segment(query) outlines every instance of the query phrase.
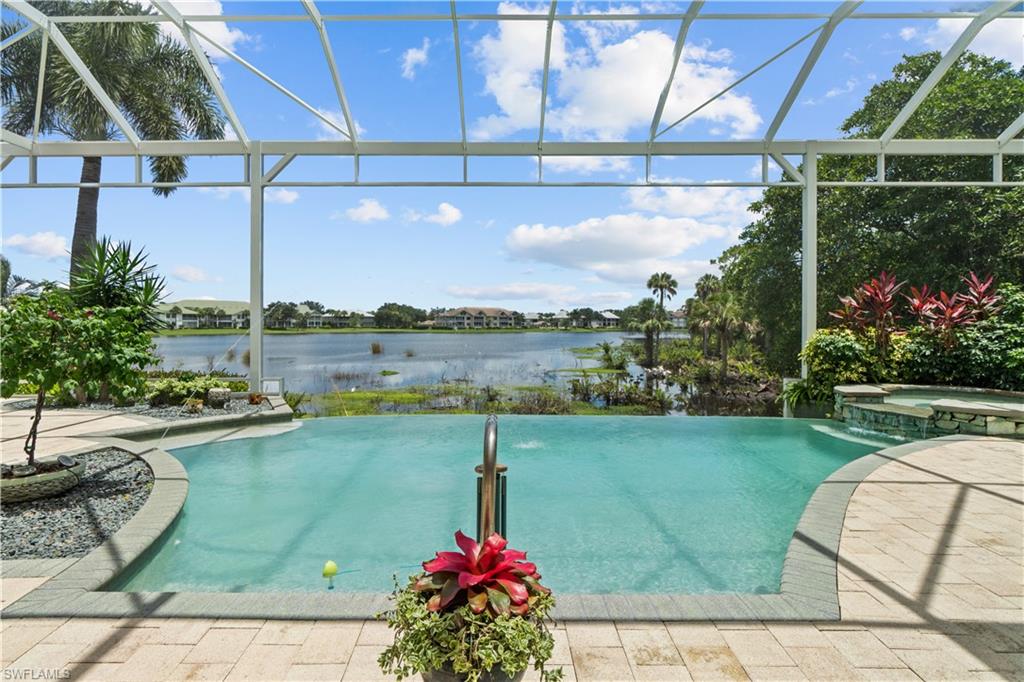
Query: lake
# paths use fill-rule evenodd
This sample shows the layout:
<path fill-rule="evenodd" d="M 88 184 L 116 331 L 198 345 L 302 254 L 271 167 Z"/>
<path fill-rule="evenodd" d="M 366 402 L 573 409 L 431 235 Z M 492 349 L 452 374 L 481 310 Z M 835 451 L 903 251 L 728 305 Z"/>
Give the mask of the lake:
<path fill-rule="evenodd" d="M 445 381 L 469 381 L 476 385 L 538 385 L 560 381 L 556 369 L 598 367 L 597 360 L 579 358 L 570 351 L 573 347 L 595 346 L 605 340 L 617 345 L 628 335 L 620 331 L 605 332 L 439 333 L 325 333 L 270 335 L 264 337 L 264 376 L 284 377 L 287 390 L 320 393 L 356 387 L 392 387 L 433 384 Z M 162 369 L 208 370 L 212 360 L 215 368 L 239 374 L 248 373 L 241 357 L 248 349 L 248 335 L 237 335 L 156 336 L 155 341 Z M 370 345 L 375 342 L 382 344 L 382 353 L 373 355 Z M 398 373 L 381 377 L 381 371 Z"/>

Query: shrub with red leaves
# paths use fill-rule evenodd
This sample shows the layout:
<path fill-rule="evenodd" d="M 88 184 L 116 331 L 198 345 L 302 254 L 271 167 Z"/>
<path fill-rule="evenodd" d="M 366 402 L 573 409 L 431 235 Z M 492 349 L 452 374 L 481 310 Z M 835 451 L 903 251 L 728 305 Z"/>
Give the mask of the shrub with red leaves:
<path fill-rule="evenodd" d="M 994 280 L 992 274 L 982 281 L 972 270 L 967 277 L 961 277 L 961 281 L 967 285 L 967 293 L 961 296 L 962 301 L 966 304 L 975 320 L 986 319 L 993 316 L 999 312 L 1000 308 L 997 304 L 1002 298 L 995 294 Z"/>
<path fill-rule="evenodd" d="M 526 561 L 526 553 L 506 547 L 508 542 L 495 532 L 481 545 L 458 530 L 454 536 L 461 552 L 438 552 L 435 559 L 422 563 L 426 574 L 416 580 L 412 588 L 418 592 L 432 593 L 427 604 L 427 609 L 434 612 L 456 608 L 467 603 L 476 614 L 489 608 L 493 615 L 510 614 L 525 616 L 538 596 L 551 593 L 549 589 L 541 585 L 535 565 Z"/>

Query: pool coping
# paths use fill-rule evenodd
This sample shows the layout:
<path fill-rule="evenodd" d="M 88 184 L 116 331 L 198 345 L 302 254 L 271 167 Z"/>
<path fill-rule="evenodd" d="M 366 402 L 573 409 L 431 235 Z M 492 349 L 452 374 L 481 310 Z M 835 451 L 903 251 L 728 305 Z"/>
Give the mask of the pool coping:
<path fill-rule="evenodd" d="M 0 611 L 4 618 L 66 617 L 195 617 L 347 620 L 372 618 L 389 607 L 389 595 L 382 593 L 325 592 L 123 592 L 102 590 L 131 567 L 164 536 L 181 512 L 188 490 L 188 474 L 176 458 L 159 448 L 118 438 L 102 438 L 103 445 L 123 448 L 143 458 L 154 471 L 154 488 L 141 510 L 108 540 L 80 559 L 23 560 L 4 563 L 4 575 L 10 577 L 49 570 L 54 577 Z M 792 536 L 783 564 L 780 592 L 765 594 L 733 593 L 699 594 L 636 593 L 630 594 L 559 594 L 552 617 L 558 620 L 687 621 L 836 621 L 840 619 L 837 559 L 844 518 L 850 497 L 864 479 L 881 466 L 946 441 L 975 440 L 977 436 L 955 435 L 892 446 L 849 462 L 824 480 L 811 497 Z"/>

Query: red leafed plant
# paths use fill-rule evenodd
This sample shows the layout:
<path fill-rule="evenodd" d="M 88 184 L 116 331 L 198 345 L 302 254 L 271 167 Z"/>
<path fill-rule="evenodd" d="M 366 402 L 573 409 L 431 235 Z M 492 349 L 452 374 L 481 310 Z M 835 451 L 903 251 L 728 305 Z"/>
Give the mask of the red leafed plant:
<path fill-rule="evenodd" d="M 955 293 L 951 296 L 942 290 L 937 297 L 935 307 L 929 318 L 931 327 L 938 332 L 943 341 L 944 345 L 948 348 L 956 344 L 956 328 L 971 324 L 976 320 L 972 311 L 960 293 Z"/>
<path fill-rule="evenodd" d="M 1000 296 L 995 294 L 994 279 L 991 274 L 982 281 L 972 270 L 967 277 L 961 277 L 961 281 L 967 286 L 967 293 L 960 295 L 961 299 L 972 313 L 972 317 L 976 320 L 982 320 L 993 316 L 999 312 L 1000 308 L 997 304 L 1001 300 Z"/>
<path fill-rule="evenodd" d="M 476 614 L 489 608 L 493 615 L 512 614 L 525 616 L 538 596 L 549 594 L 550 590 L 540 584 L 535 565 L 525 561 L 527 553 L 509 548 L 505 539 L 495 532 L 481 545 L 458 530 L 454 536 L 461 552 L 438 552 L 435 559 L 422 563 L 426 574 L 415 581 L 413 589 L 419 592 L 432 593 L 427 604 L 428 610 L 435 612 L 455 608 L 467 603 Z"/>
<path fill-rule="evenodd" d="M 843 307 L 828 314 L 839 320 L 850 329 L 862 330 L 872 327 L 875 331 L 875 339 L 880 355 L 884 358 L 887 354 L 890 336 L 896 329 L 896 321 L 901 317 L 897 312 L 897 294 L 906 282 L 898 282 L 895 277 L 883 270 L 878 277 L 862 284 L 855 290 L 853 296 L 839 297 Z"/>
<path fill-rule="evenodd" d="M 933 312 L 937 305 L 936 296 L 925 283 L 920 289 L 912 286 L 910 295 L 903 294 L 908 303 L 908 308 L 920 324 L 926 325 L 930 323 Z"/>
<path fill-rule="evenodd" d="M 841 307 L 828 313 L 832 317 L 838 320 L 847 328 L 859 330 L 863 330 L 866 323 L 866 312 L 863 307 L 862 290 L 859 288 L 855 291 L 853 296 L 840 296 L 839 300 L 842 305 Z"/>

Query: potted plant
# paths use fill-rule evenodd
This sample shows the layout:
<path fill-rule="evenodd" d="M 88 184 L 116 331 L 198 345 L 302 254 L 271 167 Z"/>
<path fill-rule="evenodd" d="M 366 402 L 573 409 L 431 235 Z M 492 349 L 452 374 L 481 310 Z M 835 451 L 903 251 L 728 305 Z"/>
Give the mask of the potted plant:
<path fill-rule="evenodd" d="M 531 663 L 545 682 L 562 680 L 562 669 L 545 669 L 545 663 L 551 657 L 554 641 L 546 626 L 547 615 L 555 602 L 550 590 L 541 584 L 535 565 L 526 561 L 526 553 L 506 547 L 508 542 L 495 532 L 481 545 L 459 531 L 454 536 L 461 552 L 438 552 L 434 559 L 423 563 L 424 572 L 411 577 L 404 589 L 397 586 L 393 595 L 394 609 L 380 615 L 395 632 L 395 642 L 383 651 L 378 660 L 382 670 L 403 679 L 420 672 L 426 682 L 506 682 L 522 679 Z"/>

